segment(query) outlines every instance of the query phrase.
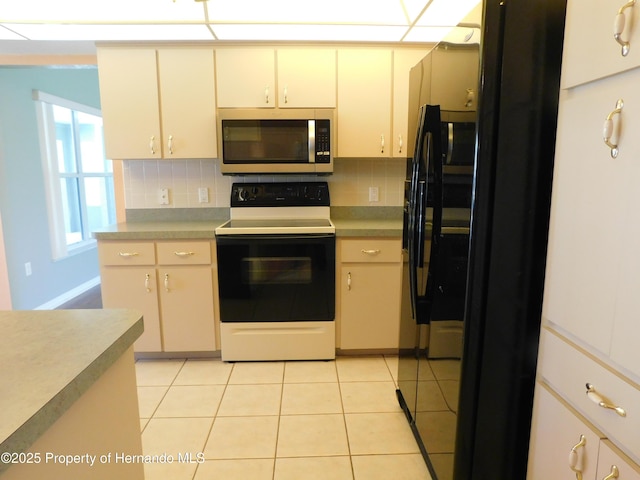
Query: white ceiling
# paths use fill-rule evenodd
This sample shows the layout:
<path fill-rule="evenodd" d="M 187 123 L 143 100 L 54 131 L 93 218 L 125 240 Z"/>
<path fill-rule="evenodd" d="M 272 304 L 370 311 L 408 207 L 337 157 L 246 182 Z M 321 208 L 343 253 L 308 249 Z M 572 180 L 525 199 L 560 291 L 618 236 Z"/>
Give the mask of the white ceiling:
<path fill-rule="evenodd" d="M 469 42 L 479 42 L 479 26 L 481 19 L 481 0 L 323 0 L 316 2 L 304 0 L 38 0 L 0 0 L 0 54 L 94 54 L 96 41 L 256 41 L 417 42 L 435 43 L 443 39 L 461 44 L 473 32 Z"/>

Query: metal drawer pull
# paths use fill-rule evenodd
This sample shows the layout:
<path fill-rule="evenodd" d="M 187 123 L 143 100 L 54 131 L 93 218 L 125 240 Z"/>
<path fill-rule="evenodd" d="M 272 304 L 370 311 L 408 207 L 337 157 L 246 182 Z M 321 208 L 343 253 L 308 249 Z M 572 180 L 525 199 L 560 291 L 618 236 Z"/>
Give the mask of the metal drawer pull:
<path fill-rule="evenodd" d="M 150 286 L 150 274 L 145 274 L 145 288 L 147 292 L 149 292 L 151 291 Z"/>
<path fill-rule="evenodd" d="M 611 138 L 614 132 L 614 128 L 613 117 L 621 113 L 624 103 L 622 99 L 619 99 L 616 104 L 616 108 L 608 115 L 604 123 L 603 130 L 603 136 L 604 142 L 611 150 L 611 157 L 616 158 L 619 152 L 618 146 L 617 142 L 616 144 L 611 143 Z"/>
<path fill-rule="evenodd" d="M 361 252 L 368 255 L 376 255 L 380 253 L 382 251 L 379 249 L 362 249 Z"/>
<path fill-rule="evenodd" d="M 155 150 L 154 146 L 155 136 L 151 135 L 153 136 L 150 137 L 149 148 L 152 155 L 155 154 Z"/>
<path fill-rule="evenodd" d="M 195 255 L 195 252 L 179 251 L 175 251 L 174 254 L 175 255 L 179 257 L 187 257 Z"/>
<path fill-rule="evenodd" d="M 169 153 L 171 154 L 175 153 L 173 151 L 173 137 L 174 136 L 170 135 L 168 141 L 168 145 Z"/>
<path fill-rule="evenodd" d="M 569 456 L 569 466 L 572 471 L 576 474 L 576 480 L 582 480 L 583 476 L 582 475 L 582 470 L 577 467 L 579 460 L 578 449 L 586 445 L 586 439 L 584 435 L 580 435 L 580 440 L 571 450 Z"/>
<path fill-rule="evenodd" d="M 621 51 L 622 56 L 627 56 L 629 52 L 630 48 L 630 42 L 628 41 L 622 40 L 621 36 L 624 31 L 625 27 L 626 19 L 624 12 L 627 8 L 630 8 L 634 6 L 637 0 L 630 0 L 624 5 L 619 9 L 614 21 L 614 38 L 618 44 L 620 44 L 622 48 Z"/>
<path fill-rule="evenodd" d="M 626 417 L 626 411 L 621 407 L 612 404 L 609 400 L 598 393 L 593 385 L 589 383 L 586 384 L 587 391 L 586 391 L 588 398 L 602 408 L 614 410 L 618 415 L 622 417 Z"/>
<path fill-rule="evenodd" d="M 120 252 L 117 254 L 121 257 L 126 258 L 138 256 L 140 254 L 137 252 Z"/>
<path fill-rule="evenodd" d="M 402 153 L 403 145 L 404 147 L 402 135 L 400 133 L 398 136 L 398 140 L 399 148 L 398 153 Z"/>
<path fill-rule="evenodd" d="M 605 480 L 609 480 L 614 479 L 619 477 L 619 470 L 617 466 L 613 465 L 611 467 L 611 473 L 602 479 Z"/>
<path fill-rule="evenodd" d="M 384 153 L 385 145 L 385 139 L 384 135 L 381 135 L 381 153 Z"/>
<path fill-rule="evenodd" d="M 348 272 L 347 279 L 347 288 L 350 292 L 351 288 L 351 272 Z"/>
<path fill-rule="evenodd" d="M 164 277 L 164 287 L 167 292 L 169 292 L 169 275 L 167 272 Z"/>

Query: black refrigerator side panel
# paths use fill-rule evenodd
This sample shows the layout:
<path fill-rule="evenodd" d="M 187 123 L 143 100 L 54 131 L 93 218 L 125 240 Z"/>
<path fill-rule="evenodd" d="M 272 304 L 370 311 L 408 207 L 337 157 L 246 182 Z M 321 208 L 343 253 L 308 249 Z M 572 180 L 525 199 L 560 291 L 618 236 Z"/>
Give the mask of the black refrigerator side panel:
<path fill-rule="evenodd" d="M 479 99 L 479 136 L 471 236 L 469 285 L 465 320 L 467 325 L 463 358 L 455 471 L 455 480 L 484 479 L 525 479 L 542 303 L 563 36 L 566 0 L 485 0 L 482 64 L 482 92 Z"/>

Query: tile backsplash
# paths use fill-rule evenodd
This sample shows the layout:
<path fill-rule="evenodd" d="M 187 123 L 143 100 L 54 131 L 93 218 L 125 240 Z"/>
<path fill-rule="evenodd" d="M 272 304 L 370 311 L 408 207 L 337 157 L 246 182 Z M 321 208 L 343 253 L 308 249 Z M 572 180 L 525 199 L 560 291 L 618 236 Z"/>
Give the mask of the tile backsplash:
<path fill-rule="evenodd" d="M 124 160 L 123 167 L 126 209 L 163 208 L 194 208 L 229 207 L 230 186 L 234 182 L 271 181 L 328 180 L 330 187 L 332 206 L 402 206 L 406 162 L 402 159 L 366 159 L 343 158 L 334 160 L 334 174 L 324 177 L 307 176 L 267 175 L 235 177 L 220 174 L 220 159 L 188 160 Z M 160 205 L 159 192 L 161 188 L 167 188 L 169 192 L 169 205 Z M 200 204 L 198 190 L 202 187 L 207 188 L 209 201 Z M 378 187 L 378 202 L 369 202 L 369 187 Z"/>

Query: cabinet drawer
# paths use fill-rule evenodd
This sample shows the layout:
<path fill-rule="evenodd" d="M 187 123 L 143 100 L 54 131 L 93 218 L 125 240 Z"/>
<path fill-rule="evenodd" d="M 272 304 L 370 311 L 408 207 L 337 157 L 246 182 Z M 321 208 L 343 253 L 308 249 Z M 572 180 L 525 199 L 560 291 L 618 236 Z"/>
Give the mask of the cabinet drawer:
<path fill-rule="evenodd" d="M 187 265 L 200 264 L 204 265 L 211 264 L 211 245 L 209 241 L 192 241 L 188 242 L 157 242 L 158 264 L 165 265 L 179 265 L 183 264 Z"/>
<path fill-rule="evenodd" d="M 569 0 L 567 6 L 567 14 L 563 55 L 562 88 L 568 88 L 633 68 L 640 65 L 640 5 L 625 9 L 625 28 L 621 37 L 630 42 L 630 49 L 627 56 L 621 55 L 621 47 L 614 38 L 612 28 L 619 10 L 628 0 L 611 1 L 593 0 Z"/>
<path fill-rule="evenodd" d="M 568 463 L 568 456 L 575 446 L 576 462 L 575 467 L 582 472 L 584 479 L 594 479 L 597 471 L 598 455 L 601 440 L 598 432 L 594 431 L 588 426 L 543 385 L 537 382 L 535 392 L 527 474 L 527 480 L 567 478 L 576 478 Z"/>
<path fill-rule="evenodd" d="M 341 262 L 385 263 L 402 262 L 402 253 L 401 240 L 397 239 L 350 239 L 341 241 Z"/>
<path fill-rule="evenodd" d="M 619 480 L 640 480 L 640 466 L 635 464 L 607 440 L 602 440 L 601 443 L 598 464 L 598 472 L 596 478 L 601 480 L 611 474 L 613 465 L 617 468 L 619 476 L 616 478 Z"/>
<path fill-rule="evenodd" d="M 155 265 L 155 251 L 153 242 L 119 242 L 99 242 L 98 246 L 100 265 L 112 265 L 116 266 L 123 265 Z"/>
<path fill-rule="evenodd" d="M 640 461 L 640 424 L 640 388 L 616 375 L 604 366 L 545 328 L 542 333 L 539 369 L 539 375 L 570 404 L 606 435 L 611 441 L 622 449 L 636 462 Z M 586 395 L 586 383 L 591 384 L 607 403 L 624 408 L 626 416 L 621 416 L 613 410 L 601 407 Z"/>

